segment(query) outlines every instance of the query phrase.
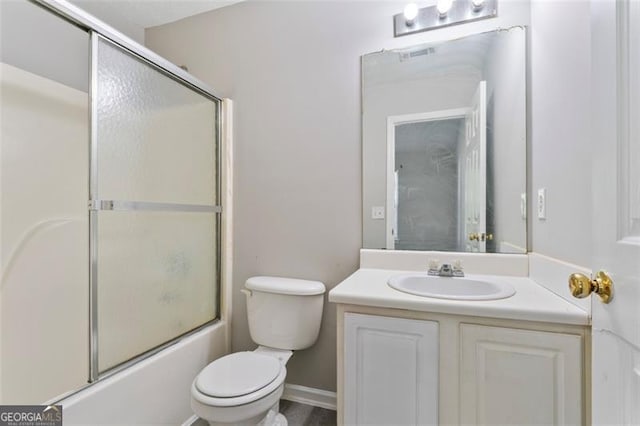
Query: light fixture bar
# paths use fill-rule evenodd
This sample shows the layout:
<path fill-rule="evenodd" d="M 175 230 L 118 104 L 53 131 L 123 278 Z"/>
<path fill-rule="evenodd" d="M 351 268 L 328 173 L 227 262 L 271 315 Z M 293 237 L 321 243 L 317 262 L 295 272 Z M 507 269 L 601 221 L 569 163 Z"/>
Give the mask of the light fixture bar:
<path fill-rule="evenodd" d="M 394 36 L 398 37 L 436 29 L 483 19 L 497 17 L 497 4 L 498 0 L 453 0 L 451 6 L 444 15 L 439 12 L 437 6 L 424 7 L 419 9 L 416 17 L 408 23 L 404 13 L 394 14 Z"/>

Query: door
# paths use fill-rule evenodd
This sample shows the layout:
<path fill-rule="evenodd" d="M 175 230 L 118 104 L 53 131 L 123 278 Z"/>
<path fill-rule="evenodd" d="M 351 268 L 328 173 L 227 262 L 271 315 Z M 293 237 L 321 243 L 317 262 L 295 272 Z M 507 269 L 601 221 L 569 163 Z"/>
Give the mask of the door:
<path fill-rule="evenodd" d="M 461 236 L 461 244 L 467 252 L 486 252 L 486 246 L 486 105 L 486 81 L 480 81 L 471 103 L 470 108 L 465 116 L 465 142 L 461 156 L 463 177 L 462 197 L 462 204 L 463 232 Z"/>
<path fill-rule="evenodd" d="M 438 423 L 438 322 L 346 313 L 345 318 L 345 342 L 344 425 L 365 425 L 369 424 L 390 425 L 425 425 Z"/>
<path fill-rule="evenodd" d="M 613 282 L 613 299 L 606 305 L 596 296 L 592 296 L 593 331 L 592 352 L 592 408 L 593 424 L 640 424 L 640 173 L 640 126 L 637 119 L 640 114 L 640 2 L 633 0 L 591 2 L 592 44 L 592 126 L 594 159 L 591 174 L 593 178 L 593 270 L 606 270 Z"/>

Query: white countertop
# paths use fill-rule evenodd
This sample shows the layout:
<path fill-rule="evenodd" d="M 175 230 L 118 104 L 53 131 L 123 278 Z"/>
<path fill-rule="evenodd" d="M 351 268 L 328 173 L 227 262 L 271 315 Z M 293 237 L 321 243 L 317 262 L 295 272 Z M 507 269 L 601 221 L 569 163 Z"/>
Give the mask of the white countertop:
<path fill-rule="evenodd" d="M 588 313 L 567 301 L 526 277 L 486 275 L 487 280 L 509 282 L 516 290 L 516 295 L 506 299 L 482 301 L 468 301 L 450 300 L 416 296 L 393 289 L 386 282 L 392 275 L 414 272 L 408 271 L 381 269 L 360 269 L 329 291 L 329 302 L 337 303 L 440 313 L 497 318 L 579 325 L 590 325 L 590 319 Z"/>

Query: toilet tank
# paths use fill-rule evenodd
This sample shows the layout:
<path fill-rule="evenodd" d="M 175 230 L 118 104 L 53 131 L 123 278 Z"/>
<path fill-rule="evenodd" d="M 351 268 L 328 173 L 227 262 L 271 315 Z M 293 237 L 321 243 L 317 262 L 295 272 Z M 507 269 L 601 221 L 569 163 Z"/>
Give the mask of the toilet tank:
<path fill-rule="evenodd" d="M 315 343 L 320 329 L 324 299 L 325 287 L 323 283 L 316 281 L 277 277 L 258 276 L 247 279 L 246 288 L 247 311 L 249 328 L 252 340 L 257 344 L 279 349 L 292 350 L 298 350 L 308 348 Z"/>

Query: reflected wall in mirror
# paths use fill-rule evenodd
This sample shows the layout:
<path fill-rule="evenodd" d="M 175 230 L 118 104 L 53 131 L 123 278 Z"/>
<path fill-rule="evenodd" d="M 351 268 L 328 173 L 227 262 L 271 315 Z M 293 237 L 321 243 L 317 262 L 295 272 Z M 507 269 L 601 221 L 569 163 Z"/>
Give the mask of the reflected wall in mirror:
<path fill-rule="evenodd" d="M 363 123 L 363 247 L 403 250 L 425 250 L 518 253 L 526 253 L 526 31 L 522 26 L 475 35 L 447 42 L 424 44 L 404 49 L 369 54 L 362 57 Z"/>

